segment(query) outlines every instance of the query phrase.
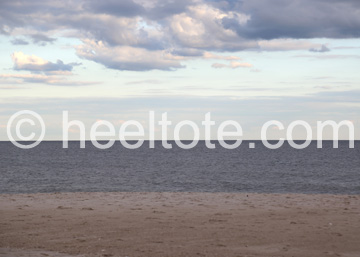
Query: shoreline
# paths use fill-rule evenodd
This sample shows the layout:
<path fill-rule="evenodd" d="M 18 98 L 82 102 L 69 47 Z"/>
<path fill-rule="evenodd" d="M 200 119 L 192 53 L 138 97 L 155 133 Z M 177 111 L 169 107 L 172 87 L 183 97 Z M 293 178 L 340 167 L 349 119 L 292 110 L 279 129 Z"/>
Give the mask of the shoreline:
<path fill-rule="evenodd" d="M 126 192 L 94 193 L 72 193 L 4 194 L 0 194 L 0 256 L 60 256 L 104 256 L 239 256 L 360 256 L 360 195 L 296 194 L 215 193 Z"/>

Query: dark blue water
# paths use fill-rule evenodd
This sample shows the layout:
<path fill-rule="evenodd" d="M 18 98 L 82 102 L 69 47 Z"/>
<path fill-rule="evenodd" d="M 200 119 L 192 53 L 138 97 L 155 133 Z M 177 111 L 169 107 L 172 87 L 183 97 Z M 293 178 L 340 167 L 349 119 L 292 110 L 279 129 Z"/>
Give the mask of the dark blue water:
<path fill-rule="evenodd" d="M 86 149 L 80 149 L 78 142 L 69 142 L 69 149 L 62 149 L 62 142 L 44 142 L 34 149 L 24 150 L 15 147 L 9 142 L 0 142 L 0 193 L 74 192 L 110 191 L 171 191 L 214 192 L 248 192 L 271 193 L 319 193 L 342 194 L 360 194 L 360 141 L 355 142 L 355 149 L 349 149 L 348 142 L 339 142 L 339 149 L 332 149 L 332 142 L 326 141 L 323 149 L 317 149 L 315 141 L 307 148 L 303 150 L 296 150 L 285 144 L 280 149 L 274 150 L 267 149 L 258 141 L 255 149 L 248 149 L 248 142 L 244 142 L 240 147 L 234 150 L 228 150 L 218 146 L 213 150 L 207 149 L 203 141 L 196 147 L 190 150 L 185 150 L 175 147 L 171 150 L 165 149 L 161 146 L 161 142 L 156 142 L 155 149 L 149 149 L 147 142 L 140 149 L 130 150 L 123 148 L 119 142 L 107 150 L 99 150 L 92 146 L 91 142 L 86 142 Z"/>

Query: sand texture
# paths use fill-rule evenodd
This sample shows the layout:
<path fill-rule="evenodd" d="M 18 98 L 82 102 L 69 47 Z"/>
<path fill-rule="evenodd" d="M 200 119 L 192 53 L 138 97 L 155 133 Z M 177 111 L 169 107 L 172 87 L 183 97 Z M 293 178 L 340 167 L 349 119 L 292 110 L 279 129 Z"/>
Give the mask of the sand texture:
<path fill-rule="evenodd" d="M 25 257 L 52 256 L 56 257 L 77 256 L 98 256 L 102 257 L 119 256 L 234 256 L 337 256 L 360 257 L 360 196 L 280 194 L 236 194 L 214 193 L 55 193 L 53 194 L 11 195 L 0 195 L 0 257 Z"/>

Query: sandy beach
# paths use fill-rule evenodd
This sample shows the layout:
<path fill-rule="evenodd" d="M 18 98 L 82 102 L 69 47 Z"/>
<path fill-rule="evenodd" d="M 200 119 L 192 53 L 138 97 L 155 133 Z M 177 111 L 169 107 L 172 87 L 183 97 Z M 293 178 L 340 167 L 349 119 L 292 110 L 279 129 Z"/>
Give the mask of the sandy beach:
<path fill-rule="evenodd" d="M 103 257 L 118 256 L 277 256 L 344 256 L 353 257 L 360 256 L 360 196 L 330 195 L 264 194 L 191 193 L 53 193 L 55 194 L 0 195 L 0 256 L 13 257 L 27 256 L 31 257 L 44 256 L 64 257 L 69 256 L 99 256 Z"/>

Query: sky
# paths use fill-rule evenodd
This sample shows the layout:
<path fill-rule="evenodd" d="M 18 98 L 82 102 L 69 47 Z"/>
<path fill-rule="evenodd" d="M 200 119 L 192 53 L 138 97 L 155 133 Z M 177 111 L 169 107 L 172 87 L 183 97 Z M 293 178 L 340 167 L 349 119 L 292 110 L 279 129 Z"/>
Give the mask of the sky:
<path fill-rule="evenodd" d="M 173 1 L 169 0 L 106 0 L 102 1 L 90 0 L 0 0 L 0 140 L 8 140 L 6 129 L 9 118 L 15 113 L 22 110 L 31 110 L 41 114 L 46 124 L 46 140 L 60 140 L 62 136 L 62 111 L 69 111 L 69 120 L 80 120 L 85 124 L 88 133 L 92 124 L 99 120 L 108 120 L 118 129 L 126 120 L 138 120 L 148 132 L 148 111 L 155 111 L 156 120 L 160 118 L 165 111 L 174 124 L 182 120 L 192 120 L 200 126 L 205 114 L 209 112 L 217 127 L 224 120 L 234 120 L 241 124 L 245 139 L 259 139 L 262 124 L 270 120 L 277 120 L 288 126 L 292 121 L 301 120 L 308 122 L 315 131 L 317 121 L 333 120 L 337 122 L 349 119 L 356 127 L 356 138 L 360 140 L 360 102 L 360 2 L 356 0 L 244 0 L 240 1 L 194 0 Z M 272 128 L 268 136 L 276 140 L 286 132 Z M 305 138 L 304 129 L 295 129 L 295 138 Z M 181 134 L 183 138 L 190 138 L 193 132 L 185 127 Z M 70 139 L 78 139 L 78 132 L 75 127 L 70 133 Z M 347 130 L 341 130 L 340 138 L 347 139 Z M 328 129 L 325 134 L 330 138 L 332 132 Z M 28 131 L 34 128 L 24 125 Z M 216 128 L 211 135 L 216 136 Z M 160 130 L 156 128 L 158 138 Z"/>

